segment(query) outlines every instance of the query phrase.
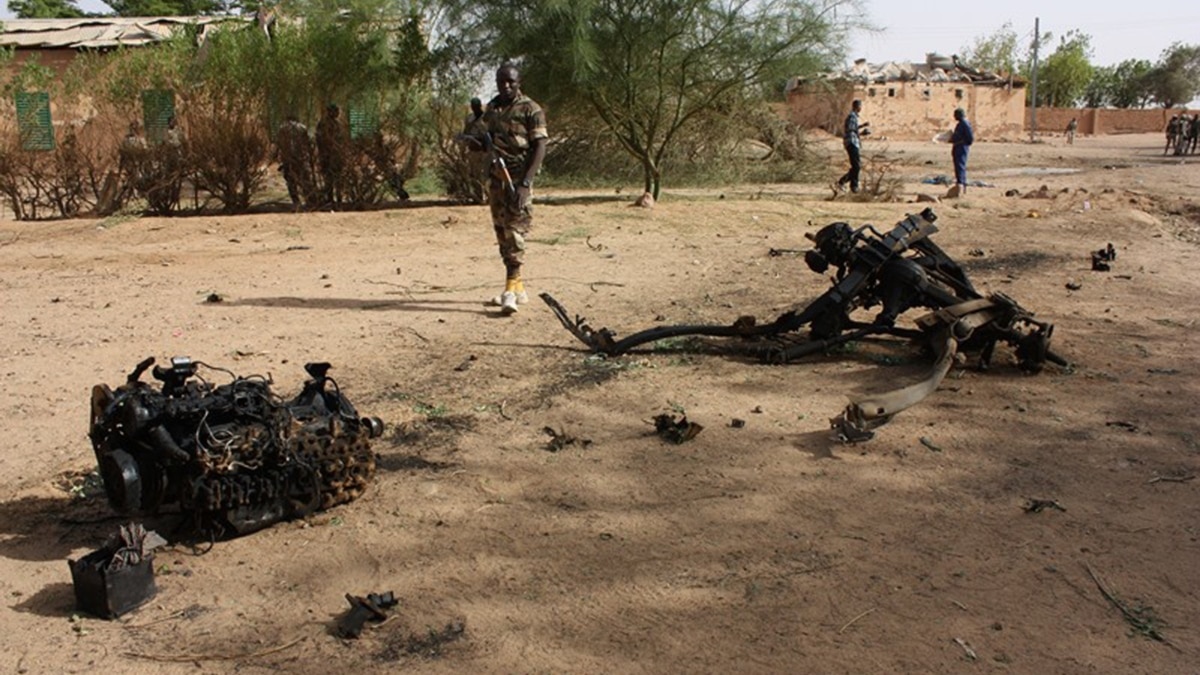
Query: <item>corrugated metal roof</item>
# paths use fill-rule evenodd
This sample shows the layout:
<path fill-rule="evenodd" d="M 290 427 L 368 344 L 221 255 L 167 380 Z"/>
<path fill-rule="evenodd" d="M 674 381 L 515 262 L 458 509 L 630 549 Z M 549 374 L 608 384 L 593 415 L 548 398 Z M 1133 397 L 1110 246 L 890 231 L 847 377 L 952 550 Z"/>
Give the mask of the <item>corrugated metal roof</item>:
<path fill-rule="evenodd" d="M 3 29 L 0 33 L 0 46 L 29 49 L 56 49 L 111 48 L 121 46 L 141 46 L 161 41 L 169 37 L 175 29 L 187 25 L 205 26 L 226 21 L 247 22 L 241 17 L 220 16 L 216 17 L 110 17 L 67 19 L 12 19 L 3 21 Z"/>

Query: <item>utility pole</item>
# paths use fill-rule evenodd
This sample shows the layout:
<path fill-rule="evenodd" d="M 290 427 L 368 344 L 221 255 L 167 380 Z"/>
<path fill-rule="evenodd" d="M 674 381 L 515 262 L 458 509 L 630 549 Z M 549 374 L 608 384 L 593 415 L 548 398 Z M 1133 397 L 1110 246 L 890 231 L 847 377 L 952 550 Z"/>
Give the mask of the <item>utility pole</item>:
<path fill-rule="evenodd" d="M 1040 18 L 1035 18 L 1035 25 L 1033 47 L 1031 98 L 1031 118 L 1030 139 L 1031 143 L 1035 142 L 1037 126 L 1037 94 L 1038 72 L 1038 51 L 1040 39 Z"/>

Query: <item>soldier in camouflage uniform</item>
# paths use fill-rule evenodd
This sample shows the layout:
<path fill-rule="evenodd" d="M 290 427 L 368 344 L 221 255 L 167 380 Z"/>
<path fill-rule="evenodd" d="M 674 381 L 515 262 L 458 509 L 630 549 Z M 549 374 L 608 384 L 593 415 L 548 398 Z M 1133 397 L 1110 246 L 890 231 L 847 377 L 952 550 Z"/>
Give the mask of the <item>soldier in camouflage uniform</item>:
<path fill-rule="evenodd" d="M 548 136 L 545 114 L 539 105 L 521 92 L 519 72 L 515 66 L 506 63 L 496 71 L 497 96 L 488 103 L 482 119 L 490 138 L 492 160 L 489 177 L 489 203 L 497 242 L 506 270 L 506 289 L 491 301 L 507 316 L 518 311 L 518 304 L 528 301 L 521 276 L 526 236 L 532 224 L 531 195 L 532 184 L 544 158 Z"/>
<path fill-rule="evenodd" d="M 326 108 L 325 113 L 319 121 L 316 130 L 316 144 L 317 158 L 323 184 L 325 204 L 332 206 L 340 205 L 342 198 L 342 184 L 345 161 L 347 138 L 340 119 L 340 108 L 335 104 L 329 103 Z"/>
<path fill-rule="evenodd" d="M 284 177 L 293 207 L 298 209 L 312 199 L 314 191 L 313 170 L 313 146 L 306 126 L 300 122 L 295 114 L 289 114 L 277 130 L 275 139 L 276 147 L 276 157 L 280 163 L 279 168 Z"/>

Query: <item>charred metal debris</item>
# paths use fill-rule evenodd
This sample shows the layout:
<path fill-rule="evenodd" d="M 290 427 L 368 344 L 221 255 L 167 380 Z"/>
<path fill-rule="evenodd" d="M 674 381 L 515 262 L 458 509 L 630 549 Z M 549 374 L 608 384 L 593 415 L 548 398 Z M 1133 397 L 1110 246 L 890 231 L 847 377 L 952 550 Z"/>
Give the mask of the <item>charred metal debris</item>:
<path fill-rule="evenodd" d="M 361 417 L 328 375 L 329 363 L 310 363 L 304 367 L 310 377 L 297 397 L 286 401 L 272 391 L 270 379 L 262 376 L 241 377 L 186 357 L 174 357 L 168 366 L 155 366 L 153 357 L 140 362 L 116 391 L 101 383 L 92 389 L 90 436 L 109 503 L 119 512 L 154 513 L 173 505 L 192 518 L 198 532 L 213 538 L 250 533 L 280 521 L 298 518 L 360 497 L 372 479 L 377 464 L 369 442 L 384 432 L 379 418 Z M 215 385 L 197 374 L 200 367 L 229 375 L 231 382 Z M 149 368 L 161 388 L 140 380 Z"/>
<path fill-rule="evenodd" d="M 366 596 L 357 596 L 347 593 L 345 597 L 351 607 L 343 616 L 336 626 L 337 635 L 345 639 L 355 639 L 359 638 L 367 622 L 381 623 L 388 618 L 388 611 L 399 603 L 393 592 L 389 591 L 385 593 L 370 593 Z"/>
<path fill-rule="evenodd" d="M 873 437 L 874 429 L 931 394 L 948 372 L 959 351 L 978 353 L 979 368 L 989 368 L 998 342 L 1013 347 L 1020 369 L 1030 373 L 1040 372 L 1048 362 L 1066 368 L 1069 362 L 1049 349 L 1054 325 L 1035 319 L 1033 314 L 1002 292 L 984 296 L 975 289 L 962 267 L 929 238 L 937 232 L 935 212 L 928 209 L 908 216 L 884 233 L 867 224 L 856 229 L 843 222 L 833 223 L 805 236 L 814 244 L 804 255 L 808 267 L 819 275 L 834 267 L 832 287 L 801 310 L 788 311 L 768 324 L 759 324 L 753 316 L 742 316 L 729 325 L 679 325 L 654 327 L 619 339 L 609 328 L 594 329 L 582 316 L 572 316 L 553 296 L 540 294 L 564 327 L 594 352 L 616 357 L 649 342 L 682 336 L 701 336 L 741 338 L 740 349 L 773 363 L 788 363 L 848 342 L 872 336 L 893 336 L 926 343 L 935 355 L 935 364 L 925 379 L 913 385 L 853 402 L 830 422 L 837 438 L 844 442 L 862 442 Z M 896 326 L 899 317 L 915 307 L 933 310 L 915 319 L 915 328 Z M 851 318 L 856 311 L 878 308 L 877 314 L 869 322 Z M 792 334 L 807 328 L 807 336 L 797 341 Z"/>

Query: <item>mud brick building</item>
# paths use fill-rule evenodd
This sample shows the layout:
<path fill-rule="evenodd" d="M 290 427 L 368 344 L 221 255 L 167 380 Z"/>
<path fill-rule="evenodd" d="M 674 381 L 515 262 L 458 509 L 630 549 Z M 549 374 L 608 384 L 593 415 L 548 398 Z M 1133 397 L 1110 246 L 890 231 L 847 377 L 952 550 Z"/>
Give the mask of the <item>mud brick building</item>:
<path fill-rule="evenodd" d="M 871 129 L 876 138 L 916 139 L 931 138 L 952 129 L 954 108 L 963 107 L 974 127 L 977 138 L 990 140 L 1019 137 L 1025 127 L 1025 79 L 974 70 L 958 62 L 956 58 L 929 54 L 924 63 L 887 63 L 873 66 L 860 59 L 848 70 L 807 80 L 798 78 L 789 83 L 787 90 L 787 108 L 789 119 L 803 128 L 818 128 L 840 135 L 842 123 L 854 98 L 863 100 L 862 120 L 871 122 Z"/>

